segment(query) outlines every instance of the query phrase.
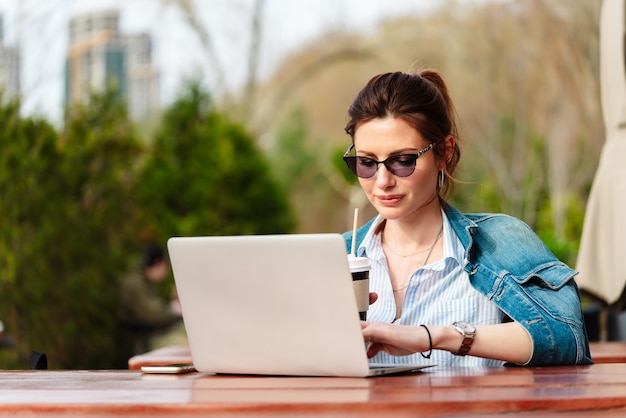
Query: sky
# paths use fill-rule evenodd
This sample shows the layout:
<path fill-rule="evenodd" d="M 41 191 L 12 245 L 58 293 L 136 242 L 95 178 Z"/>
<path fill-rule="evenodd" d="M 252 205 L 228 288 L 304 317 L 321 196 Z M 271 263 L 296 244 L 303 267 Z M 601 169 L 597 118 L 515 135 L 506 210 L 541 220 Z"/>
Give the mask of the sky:
<path fill-rule="evenodd" d="M 22 108 L 24 114 L 43 116 L 56 123 L 62 117 L 65 56 L 67 52 L 67 24 L 72 16 L 115 7 L 120 10 L 120 29 L 123 34 L 149 32 L 153 40 L 153 60 L 159 74 L 159 96 L 163 105 L 174 100 L 181 82 L 184 78 L 199 74 L 210 84 L 214 68 L 202 49 L 195 33 L 190 30 L 179 10 L 167 0 L 0 0 L 0 9 L 4 22 L 4 41 L 7 46 L 20 45 L 22 53 L 21 70 Z M 259 65 L 261 78 L 268 76 L 286 56 L 325 31 L 340 29 L 365 32 L 373 30 L 382 18 L 420 13 L 442 0 L 265 0 L 264 27 L 261 38 Z M 226 70 L 225 85 L 219 86 L 225 90 L 233 90 L 242 85 L 245 75 L 250 39 L 249 30 L 254 0 L 195 0 L 199 19 L 207 29 L 212 41 L 219 65 Z"/>

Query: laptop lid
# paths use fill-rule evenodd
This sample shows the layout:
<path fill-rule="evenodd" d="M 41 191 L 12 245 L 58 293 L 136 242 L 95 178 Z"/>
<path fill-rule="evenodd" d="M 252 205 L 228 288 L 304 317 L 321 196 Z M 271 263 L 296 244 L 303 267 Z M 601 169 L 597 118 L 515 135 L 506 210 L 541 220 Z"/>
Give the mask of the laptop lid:
<path fill-rule="evenodd" d="M 168 242 L 168 249 L 194 366 L 201 372 L 245 374 L 314 376 L 368 376 L 370 372 L 361 330 L 360 321 L 345 250 L 345 242 L 340 234 L 288 234 L 272 235 L 193 237 L 173 237 Z"/>

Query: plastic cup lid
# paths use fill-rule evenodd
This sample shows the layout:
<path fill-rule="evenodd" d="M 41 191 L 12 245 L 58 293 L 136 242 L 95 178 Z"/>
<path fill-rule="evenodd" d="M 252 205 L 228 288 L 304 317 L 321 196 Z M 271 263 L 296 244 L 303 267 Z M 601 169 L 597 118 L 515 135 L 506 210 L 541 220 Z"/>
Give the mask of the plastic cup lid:
<path fill-rule="evenodd" d="M 366 257 L 356 257 L 351 254 L 349 254 L 348 259 L 350 267 L 351 270 L 358 271 L 368 270 L 370 267 L 369 259 Z"/>

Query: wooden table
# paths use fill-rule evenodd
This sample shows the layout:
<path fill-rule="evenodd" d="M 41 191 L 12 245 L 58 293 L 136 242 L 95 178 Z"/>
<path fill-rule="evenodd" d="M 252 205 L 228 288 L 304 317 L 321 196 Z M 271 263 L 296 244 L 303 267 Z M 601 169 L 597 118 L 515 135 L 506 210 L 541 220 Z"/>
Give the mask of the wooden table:
<path fill-rule="evenodd" d="M 590 342 L 590 352 L 595 363 L 626 363 L 626 341 L 609 341 L 605 342 Z"/>
<path fill-rule="evenodd" d="M 626 362 L 585 366 L 530 368 L 456 369 L 434 368 L 411 374 L 371 378 L 219 376 L 197 373 L 176 376 L 156 375 L 143 375 L 138 371 L 0 371 L 0 416 L 11 414 L 23 416 L 54 417 L 66 415 L 103 418 L 115 416 L 138 417 L 170 417 L 209 416 L 232 417 L 304 416 L 311 417 L 388 417 L 399 418 L 421 416 L 449 417 L 486 416 L 543 417 L 558 411 L 560 417 L 626 416 Z"/>
<path fill-rule="evenodd" d="M 192 363 L 191 354 L 188 346 L 182 345 L 177 346 L 165 347 L 147 353 L 135 356 L 129 359 L 127 367 L 131 370 L 138 370 L 144 365 L 162 365 L 180 363 Z M 626 363 L 626 342 L 594 342 L 590 343 L 590 349 L 592 358 L 596 364 L 605 363 Z"/>

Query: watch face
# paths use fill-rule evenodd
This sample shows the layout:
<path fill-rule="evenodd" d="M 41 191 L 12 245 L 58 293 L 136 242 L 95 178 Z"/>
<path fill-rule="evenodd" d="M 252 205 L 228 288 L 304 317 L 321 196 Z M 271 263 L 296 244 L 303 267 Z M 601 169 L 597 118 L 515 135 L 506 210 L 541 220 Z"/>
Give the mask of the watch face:
<path fill-rule="evenodd" d="M 458 329 L 463 331 L 463 333 L 467 334 L 471 334 L 475 333 L 475 327 L 471 324 L 467 322 L 463 321 L 459 321 L 454 323 L 454 324 Z"/>

